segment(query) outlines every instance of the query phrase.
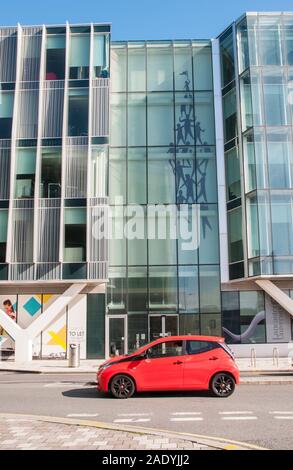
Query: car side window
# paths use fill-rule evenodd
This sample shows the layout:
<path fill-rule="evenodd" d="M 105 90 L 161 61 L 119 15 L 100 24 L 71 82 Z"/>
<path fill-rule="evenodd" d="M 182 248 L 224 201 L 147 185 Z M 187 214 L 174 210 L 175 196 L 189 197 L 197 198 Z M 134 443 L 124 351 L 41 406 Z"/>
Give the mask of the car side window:
<path fill-rule="evenodd" d="M 219 348 L 219 347 L 218 343 L 214 342 L 204 341 L 187 341 L 187 353 L 190 355 L 198 354 L 203 353 Z"/>
<path fill-rule="evenodd" d="M 149 349 L 148 350 L 148 357 L 151 358 L 161 358 L 166 357 L 179 356 L 183 355 L 183 341 L 165 341 L 167 342 L 160 343 L 156 345 Z"/>

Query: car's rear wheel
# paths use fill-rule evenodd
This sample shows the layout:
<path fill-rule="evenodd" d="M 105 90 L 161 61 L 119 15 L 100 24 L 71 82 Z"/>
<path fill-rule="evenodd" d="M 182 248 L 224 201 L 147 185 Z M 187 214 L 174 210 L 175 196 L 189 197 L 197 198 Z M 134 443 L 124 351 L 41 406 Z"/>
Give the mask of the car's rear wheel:
<path fill-rule="evenodd" d="M 120 374 L 114 377 L 111 382 L 110 387 L 110 391 L 115 398 L 124 399 L 126 399 L 132 397 L 135 391 L 135 386 L 134 382 L 129 376 Z"/>
<path fill-rule="evenodd" d="M 219 373 L 214 376 L 211 381 L 210 386 L 210 390 L 214 396 L 222 398 L 224 398 L 228 397 L 232 395 L 235 389 L 235 381 L 233 377 L 229 374 L 224 372 L 223 373 Z"/>

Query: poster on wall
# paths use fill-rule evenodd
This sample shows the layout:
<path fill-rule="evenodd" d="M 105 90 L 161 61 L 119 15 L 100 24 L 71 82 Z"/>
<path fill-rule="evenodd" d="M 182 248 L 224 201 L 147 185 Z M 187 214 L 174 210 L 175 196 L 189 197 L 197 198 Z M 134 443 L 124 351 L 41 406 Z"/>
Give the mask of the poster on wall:
<path fill-rule="evenodd" d="M 68 348 L 70 344 L 80 344 L 80 359 L 86 359 L 86 325 L 87 299 L 86 295 L 80 295 L 76 296 L 77 297 L 73 302 L 69 304 L 68 309 L 68 331 L 67 338 Z"/>
<path fill-rule="evenodd" d="M 5 329 L 0 326 L 0 352 L 4 353 L 4 351 L 11 352 L 13 355 L 14 349 L 14 341 L 8 334 L 5 330 Z M 4 302 L 9 301 L 10 301 L 11 305 L 12 312 L 15 312 L 15 317 L 17 317 L 17 296 L 15 295 L 1 295 L 0 298 L 0 309 L 5 312 L 5 309 Z"/>
<path fill-rule="evenodd" d="M 67 321 L 66 308 L 62 313 L 47 329 L 43 331 L 42 336 L 42 359 L 48 358 L 59 359 L 66 359 L 67 332 Z M 47 294 L 43 296 L 43 307 L 44 311 L 59 297 L 56 295 L 51 295 Z"/>
<path fill-rule="evenodd" d="M 291 318 L 288 312 L 287 312 L 275 301 L 267 294 L 265 295 L 266 311 L 267 343 L 285 343 L 291 341 Z M 287 295 L 289 293 L 284 291 Z"/>

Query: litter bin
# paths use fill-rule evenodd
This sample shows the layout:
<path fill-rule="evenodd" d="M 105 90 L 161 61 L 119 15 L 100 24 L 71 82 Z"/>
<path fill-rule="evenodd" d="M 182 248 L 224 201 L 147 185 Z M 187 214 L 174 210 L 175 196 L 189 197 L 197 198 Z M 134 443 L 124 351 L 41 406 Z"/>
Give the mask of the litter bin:
<path fill-rule="evenodd" d="M 69 367 L 76 368 L 80 366 L 80 345 L 78 344 L 70 344 L 69 347 Z"/>

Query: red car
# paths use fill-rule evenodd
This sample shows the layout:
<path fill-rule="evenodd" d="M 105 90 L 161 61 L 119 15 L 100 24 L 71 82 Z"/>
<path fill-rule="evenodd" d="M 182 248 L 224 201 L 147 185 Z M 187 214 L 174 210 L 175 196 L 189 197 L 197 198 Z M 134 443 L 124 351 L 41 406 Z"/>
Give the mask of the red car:
<path fill-rule="evenodd" d="M 216 397 L 228 397 L 234 392 L 235 384 L 239 384 L 239 371 L 234 359 L 233 354 L 225 343 L 223 338 L 204 336 L 171 336 L 166 338 L 162 338 L 142 347 L 130 355 L 117 356 L 108 360 L 101 365 L 97 374 L 97 387 L 99 391 L 110 393 L 117 398 L 130 398 L 135 392 L 187 390 L 210 390 Z"/>

